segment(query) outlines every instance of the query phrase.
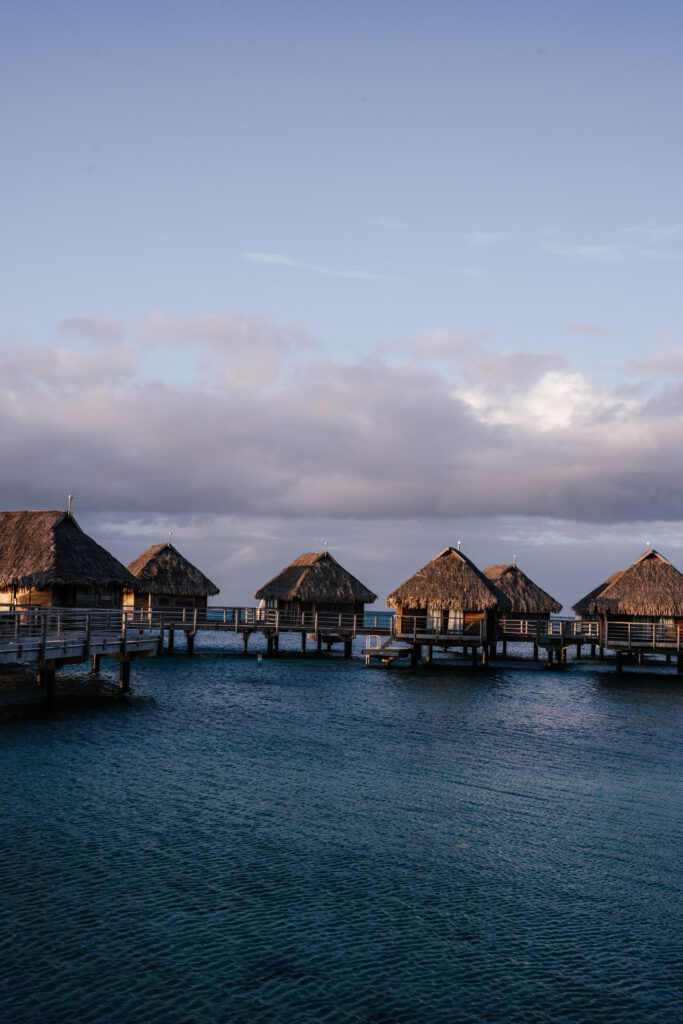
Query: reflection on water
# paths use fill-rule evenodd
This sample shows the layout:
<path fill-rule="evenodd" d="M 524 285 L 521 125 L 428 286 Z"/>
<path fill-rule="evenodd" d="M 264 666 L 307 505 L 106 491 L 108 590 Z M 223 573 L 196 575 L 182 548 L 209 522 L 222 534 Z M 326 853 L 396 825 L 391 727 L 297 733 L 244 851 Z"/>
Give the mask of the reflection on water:
<path fill-rule="evenodd" d="M 238 657 L 208 646 L 195 659 L 173 658 L 135 663 L 133 697 L 121 701 L 112 692 L 65 698 L 0 724 L 1 821 L 0 840 L 0 1019 L 20 1024 L 39 1021 L 154 1022 L 381 1022 L 674 1021 L 681 949 L 674 916 L 680 904 L 681 738 L 683 687 L 671 668 L 615 677 L 611 668 L 587 663 L 556 670 L 498 663 L 488 671 L 434 665 L 432 669 L 366 669 L 360 660 Z M 27 692 L 18 686 L 11 700 L 26 705 Z"/>

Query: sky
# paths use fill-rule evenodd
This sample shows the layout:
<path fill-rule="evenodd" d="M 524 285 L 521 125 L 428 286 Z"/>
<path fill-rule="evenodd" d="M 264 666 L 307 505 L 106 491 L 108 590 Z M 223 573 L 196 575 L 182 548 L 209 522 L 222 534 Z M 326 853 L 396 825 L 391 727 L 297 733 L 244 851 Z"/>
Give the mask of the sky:
<path fill-rule="evenodd" d="M 54 2 L 6 0 L 0 10 L 1 180 L 0 440 L 3 508 L 65 508 L 70 493 L 79 524 L 125 563 L 168 537 L 222 589 L 216 603 L 250 603 L 255 590 L 302 551 L 328 549 L 384 601 L 385 595 L 447 545 L 457 543 L 479 565 L 513 561 L 568 607 L 651 543 L 683 570 L 683 339 L 680 298 L 683 263 L 683 131 L 679 114 L 683 9 L 677 2 L 405 1 L 328 4 L 301 0 Z"/>

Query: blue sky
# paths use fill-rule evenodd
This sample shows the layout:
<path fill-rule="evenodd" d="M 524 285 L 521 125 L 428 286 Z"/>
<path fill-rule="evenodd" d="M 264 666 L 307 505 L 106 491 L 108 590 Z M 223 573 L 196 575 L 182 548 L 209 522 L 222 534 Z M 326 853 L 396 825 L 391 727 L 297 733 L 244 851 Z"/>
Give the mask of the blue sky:
<path fill-rule="evenodd" d="M 392 589 L 403 576 L 458 538 L 478 562 L 510 560 L 516 542 L 521 566 L 541 572 L 540 582 L 570 602 L 652 542 L 682 564 L 680 456 L 683 361 L 679 284 L 683 259 L 679 50 L 683 9 L 674 3 L 292 3 L 6 3 L 0 16 L 3 158 L 0 339 L 4 507 L 61 507 L 73 491 L 81 520 L 127 562 L 170 523 L 181 546 L 215 576 L 227 600 L 243 600 L 284 562 L 327 539 L 374 590 Z"/>

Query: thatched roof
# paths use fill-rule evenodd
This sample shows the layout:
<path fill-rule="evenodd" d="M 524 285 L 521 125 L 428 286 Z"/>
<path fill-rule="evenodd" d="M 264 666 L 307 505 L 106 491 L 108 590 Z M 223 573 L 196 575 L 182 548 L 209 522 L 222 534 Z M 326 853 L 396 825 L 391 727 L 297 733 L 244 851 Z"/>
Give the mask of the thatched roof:
<path fill-rule="evenodd" d="M 572 608 L 578 616 L 583 616 L 593 614 L 590 610 L 591 606 L 596 598 L 622 574 L 622 570 L 619 570 L 614 573 L 606 580 L 578 601 Z"/>
<path fill-rule="evenodd" d="M 129 572 L 136 577 L 145 593 L 193 597 L 213 596 L 219 593 L 219 589 L 197 568 L 186 559 L 169 541 L 168 542 L 151 546 L 142 554 L 128 565 Z"/>
<path fill-rule="evenodd" d="M 543 614 L 558 613 L 563 606 L 536 584 L 515 564 L 490 565 L 483 570 L 484 575 L 498 587 L 509 599 L 511 603 L 510 611 L 514 614 Z"/>
<path fill-rule="evenodd" d="M 346 604 L 373 603 L 376 599 L 376 595 L 367 588 L 338 563 L 330 553 L 326 551 L 322 552 L 302 554 L 254 594 L 257 600 L 269 599 L 292 600 L 321 603 Z"/>
<path fill-rule="evenodd" d="M 511 606 L 509 600 L 462 552 L 451 547 L 447 547 L 387 597 L 387 607 L 393 607 L 426 608 L 430 605 L 450 609 L 480 611 L 496 610 L 509 611 Z"/>
<path fill-rule="evenodd" d="M 628 568 L 619 574 L 590 601 L 589 612 L 594 613 L 641 616 L 683 616 L 683 576 L 661 553 L 649 548 Z"/>
<path fill-rule="evenodd" d="M 0 511 L 0 590 L 15 586 L 27 589 L 43 589 L 54 585 L 81 586 L 130 585 L 137 589 L 137 581 L 119 561 L 83 532 L 71 515 L 64 511 Z"/>

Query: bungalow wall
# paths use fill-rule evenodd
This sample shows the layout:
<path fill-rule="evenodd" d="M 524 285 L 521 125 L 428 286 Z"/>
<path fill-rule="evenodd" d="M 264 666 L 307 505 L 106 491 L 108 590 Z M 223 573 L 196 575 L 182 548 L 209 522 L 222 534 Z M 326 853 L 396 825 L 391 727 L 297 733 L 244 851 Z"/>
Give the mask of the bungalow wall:
<path fill-rule="evenodd" d="M 127 591 L 123 596 L 123 609 L 139 612 L 160 612 L 183 609 L 206 611 L 208 600 L 206 596 L 167 594 L 153 594 Z"/>
<path fill-rule="evenodd" d="M 38 607 L 121 608 L 123 597 L 122 586 L 74 586 L 56 585 L 38 589 L 33 588 L 27 589 L 15 587 L 0 592 L 0 604 Z"/>

